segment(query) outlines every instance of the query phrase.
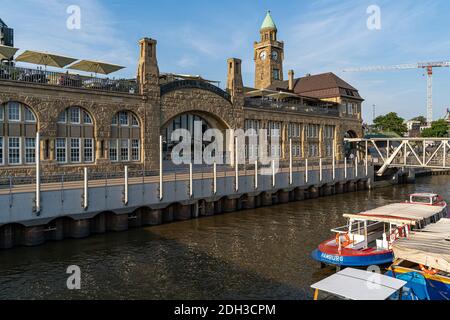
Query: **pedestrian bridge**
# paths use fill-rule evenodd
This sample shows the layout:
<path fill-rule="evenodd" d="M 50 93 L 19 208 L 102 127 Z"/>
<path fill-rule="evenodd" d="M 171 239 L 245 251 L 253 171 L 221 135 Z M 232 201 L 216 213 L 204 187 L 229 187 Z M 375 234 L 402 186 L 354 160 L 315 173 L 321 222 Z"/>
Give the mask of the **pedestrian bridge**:
<path fill-rule="evenodd" d="M 348 143 L 354 144 L 354 148 L 367 156 L 371 154 L 374 164 L 379 164 L 381 168 L 375 173 L 380 176 L 389 168 L 393 167 L 400 168 L 414 168 L 450 170 L 450 138 L 376 138 L 362 139 L 348 138 L 344 140 Z"/>

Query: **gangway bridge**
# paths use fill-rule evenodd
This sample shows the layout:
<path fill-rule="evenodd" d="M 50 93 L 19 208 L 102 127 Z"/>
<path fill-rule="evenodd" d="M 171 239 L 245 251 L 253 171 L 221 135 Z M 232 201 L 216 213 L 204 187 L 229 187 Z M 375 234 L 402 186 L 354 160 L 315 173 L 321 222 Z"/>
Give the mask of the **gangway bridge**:
<path fill-rule="evenodd" d="M 346 138 L 345 142 L 352 144 L 354 149 L 366 156 L 371 155 L 375 166 L 378 162 L 380 169 L 375 173 L 379 176 L 382 176 L 388 168 L 414 168 L 433 169 L 450 170 L 450 138 L 445 138 L 350 138 Z"/>

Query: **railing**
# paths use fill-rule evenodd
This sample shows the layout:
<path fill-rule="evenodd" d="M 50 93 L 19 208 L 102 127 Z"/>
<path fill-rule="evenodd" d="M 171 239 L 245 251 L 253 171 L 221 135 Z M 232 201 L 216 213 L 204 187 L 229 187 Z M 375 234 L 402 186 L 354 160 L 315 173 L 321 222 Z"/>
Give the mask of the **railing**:
<path fill-rule="evenodd" d="M 333 170 L 333 163 L 332 159 L 322 158 L 324 159 L 308 159 L 296 160 L 290 165 L 289 161 L 280 161 L 277 165 L 276 174 L 281 173 L 288 173 L 291 169 L 293 173 L 300 172 L 320 170 Z M 40 177 L 40 181 L 41 185 L 53 184 L 62 189 L 74 183 L 81 183 L 84 179 L 84 174 L 82 169 L 79 173 L 61 174 L 45 174 Z M 113 185 L 117 183 L 121 183 L 125 176 L 125 171 L 107 172 L 102 172 L 88 171 L 88 180 L 96 184 Z M 34 174 L 26 176 L 8 176 L 0 177 L 0 190 L 8 189 L 12 191 L 15 187 L 33 187 L 36 182 L 36 178 Z M 189 179 L 190 170 L 189 165 L 181 165 L 176 168 L 166 169 L 165 167 L 163 175 L 165 181 L 169 180 L 174 181 L 185 181 Z M 129 179 L 135 181 L 135 183 L 144 182 L 156 182 L 159 175 L 159 171 L 139 170 L 130 170 L 127 175 Z M 192 167 L 192 172 L 194 179 L 212 178 L 214 167 L 211 165 L 200 165 Z M 233 177 L 236 173 L 236 168 L 231 165 L 216 165 L 216 173 L 218 177 Z M 334 166 L 335 170 L 339 168 L 344 169 L 349 173 L 355 171 L 355 161 L 347 160 L 347 162 L 343 161 L 335 161 Z M 255 163 L 238 164 L 239 176 L 254 175 Z M 271 169 L 271 163 L 267 164 L 258 163 L 258 171 L 265 169 Z M 358 177 L 363 177 L 367 174 L 363 171 L 358 174 Z M 358 165 L 363 165 L 365 161 L 358 161 Z"/>
<path fill-rule="evenodd" d="M 15 81 L 29 83 L 49 85 L 64 87 L 85 89 L 94 90 L 135 94 L 138 92 L 137 85 L 135 81 L 120 79 L 121 80 L 83 76 L 76 74 L 63 73 L 37 69 L 31 69 L 0 64 L 0 81 L 3 80 Z"/>
<path fill-rule="evenodd" d="M 220 88 L 209 83 L 204 81 L 196 80 L 179 80 L 173 81 L 168 83 L 161 86 L 161 96 L 170 92 L 176 90 L 188 88 L 193 89 L 200 89 L 210 91 L 220 96 L 229 101 L 231 100 L 230 94 Z"/>
<path fill-rule="evenodd" d="M 290 102 L 279 102 L 272 100 L 253 98 L 245 98 L 245 107 L 259 108 L 264 109 L 270 109 L 284 111 L 291 111 L 308 114 L 316 114 L 337 117 L 339 116 L 339 111 L 336 107 L 322 106 L 311 106 Z"/>

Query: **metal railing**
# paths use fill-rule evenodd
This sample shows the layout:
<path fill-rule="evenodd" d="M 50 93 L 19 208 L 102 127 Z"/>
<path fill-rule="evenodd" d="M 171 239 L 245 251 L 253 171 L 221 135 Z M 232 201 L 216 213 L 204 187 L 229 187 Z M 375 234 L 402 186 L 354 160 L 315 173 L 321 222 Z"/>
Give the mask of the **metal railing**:
<path fill-rule="evenodd" d="M 104 78 L 92 77 L 66 73 L 50 71 L 39 69 L 32 69 L 0 64 L 0 81 L 3 80 L 40 84 L 83 89 L 136 94 L 138 93 L 136 81 L 131 80 L 119 79 L 119 80 Z"/>
<path fill-rule="evenodd" d="M 301 172 L 307 170 L 319 170 L 321 166 L 325 170 L 332 170 L 333 160 L 324 158 L 311 160 L 306 159 L 296 160 L 292 162 L 292 172 Z M 84 173 L 81 168 L 79 173 L 61 174 L 45 174 L 40 177 L 40 184 L 59 184 L 64 185 L 65 183 L 80 182 L 84 181 Z M 0 177 L 0 189 L 6 189 L 18 186 L 34 185 L 36 182 L 36 178 L 33 174 L 26 176 L 8 176 Z M 168 178 L 173 181 L 188 180 L 191 172 L 189 165 L 181 165 L 176 168 L 164 169 L 163 176 L 165 181 Z M 88 179 L 90 182 L 101 181 L 111 181 L 125 178 L 125 171 L 120 170 L 113 172 L 104 172 L 88 171 Z M 141 170 L 129 170 L 127 174 L 129 179 L 143 178 L 142 179 L 159 177 L 159 171 Z M 212 178 L 214 165 L 192 166 L 192 173 L 195 178 L 204 177 Z M 216 173 L 218 177 L 233 177 L 236 173 L 235 167 L 228 165 L 216 165 Z M 250 174 L 254 174 L 255 164 L 251 162 L 238 165 L 239 176 L 245 176 Z M 290 164 L 286 160 L 278 162 L 276 173 L 289 172 Z M 354 171 L 355 165 L 355 160 L 347 160 L 346 166 L 349 172 Z M 258 163 L 258 171 L 271 168 L 271 164 L 266 164 Z M 334 166 L 343 168 L 345 161 L 335 161 Z M 365 161 L 359 160 L 357 165 L 363 165 Z M 365 172 L 361 172 L 362 177 Z"/>
<path fill-rule="evenodd" d="M 245 98 L 245 107 L 259 108 L 264 109 L 272 109 L 282 111 L 291 111 L 308 114 L 315 114 L 326 115 L 335 117 L 339 117 L 339 110 L 335 107 L 331 107 L 326 105 L 322 106 L 311 106 L 297 103 L 293 102 L 281 102 L 272 100 L 253 98 Z"/>

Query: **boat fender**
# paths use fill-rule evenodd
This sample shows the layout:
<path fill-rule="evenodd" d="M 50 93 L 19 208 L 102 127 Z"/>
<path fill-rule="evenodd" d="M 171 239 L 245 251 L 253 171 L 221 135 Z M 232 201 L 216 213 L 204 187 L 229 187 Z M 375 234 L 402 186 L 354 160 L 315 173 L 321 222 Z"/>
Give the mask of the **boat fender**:
<path fill-rule="evenodd" d="M 426 268 L 424 265 L 420 264 L 419 265 L 419 266 L 422 272 L 429 275 L 436 275 L 439 271 L 439 270 L 431 268 L 430 266 L 430 268 Z"/>
<path fill-rule="evenodd" d="M 345 237 L 345 241 L 341 243 L 341 246 L 344 248 L 349 246 L 353 241 L 351 241 L 350 237 L 347 232 L 343 236 Z M 341 234 L 337 233 L 335 239 L 338 246 L 339 246 Z"/>

